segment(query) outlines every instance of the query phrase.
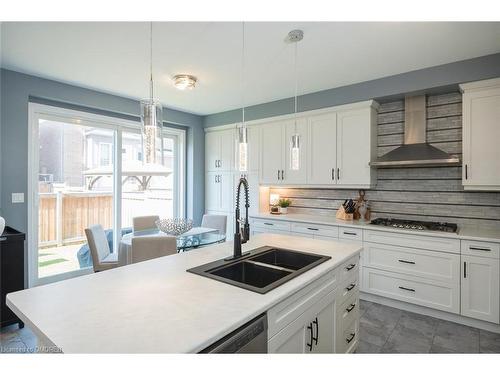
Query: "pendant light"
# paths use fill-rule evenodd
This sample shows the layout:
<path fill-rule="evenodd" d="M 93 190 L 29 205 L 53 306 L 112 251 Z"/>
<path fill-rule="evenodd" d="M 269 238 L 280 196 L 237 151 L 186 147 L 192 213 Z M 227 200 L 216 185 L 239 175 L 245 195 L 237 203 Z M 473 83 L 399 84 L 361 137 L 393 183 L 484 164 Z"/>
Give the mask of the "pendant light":
<path fill-rule="evenodd" d="M 140 100 L 141 118 L 141 129 L 143 152 L 143 163 L 152 164 L 156 163 L 157 159 L 157 149 L 159 149 L 160 143 L 160 131 L 162 124 L 162 107 L 159 101 L 154 98 L 153 69 L 153 24 L 151 21 L 150 26 L 150 94 L 149 98 Z"/>
<path fill-rule="evenodd" d="M 245 60 L 245 24 L 246 23 L 242 22 L 242 55 L 241 81 L 242 119 L 242 123 L 238 127 L 237 132 L 238 154 L 238 170 L 241 172 L 248 172 L 248 136 L 247 127 L 245 121 L 245 107 L 244 94 L 245 86 L 244 88 Z"/>
<path fill-rule="evenodd" d="M 294 49 L 294 67 L 295 83 L 294 106 L 294 133 L 291 138 L 290 145 L 290 170 L 300 170 L 300 136 L 297 129 L 297 107 L 298 81 L 297 58 L 298 42 L 303 39 L 303 30 L 291 30 L 288 35 L 287 41 L 295 44 Z"/>

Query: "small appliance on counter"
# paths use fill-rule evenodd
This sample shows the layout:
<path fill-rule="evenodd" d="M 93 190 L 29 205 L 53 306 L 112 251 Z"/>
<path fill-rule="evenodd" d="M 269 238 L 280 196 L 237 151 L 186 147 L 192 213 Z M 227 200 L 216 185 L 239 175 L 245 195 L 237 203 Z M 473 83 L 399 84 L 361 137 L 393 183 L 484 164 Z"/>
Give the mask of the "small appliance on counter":
<path fill-rule="evenodd" d="M 1 327 L 6 326 L 11 324 L 18 323 L 20 328 L 24 328 L 24 324 L 6 305 L 6 294 L 24 289 L 24 246 L 25 234 L 18 231 L 8 226 L 7 225 L 0 236 L 0 259 L 1 289 L 0 315 L 1 319 Z"/>

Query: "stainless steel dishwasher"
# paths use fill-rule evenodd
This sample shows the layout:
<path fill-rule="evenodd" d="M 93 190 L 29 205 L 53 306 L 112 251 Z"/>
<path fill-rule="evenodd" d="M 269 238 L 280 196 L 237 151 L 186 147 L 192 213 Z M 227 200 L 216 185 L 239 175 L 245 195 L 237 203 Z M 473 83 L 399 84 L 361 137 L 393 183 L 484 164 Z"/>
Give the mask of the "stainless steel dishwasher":
<path fill-rule="evenodd" d="M 267 341 L 268 337 L 267 332 L 267 314 L 262 314 L 221 339 L 200 352 L 201 353 L 267 353 Z"/>

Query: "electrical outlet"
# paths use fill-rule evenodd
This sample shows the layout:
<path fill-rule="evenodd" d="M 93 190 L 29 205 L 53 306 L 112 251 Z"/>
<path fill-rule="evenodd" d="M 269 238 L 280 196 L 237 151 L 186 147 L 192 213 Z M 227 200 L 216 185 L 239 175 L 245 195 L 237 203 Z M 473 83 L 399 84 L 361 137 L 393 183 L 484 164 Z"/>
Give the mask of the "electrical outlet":
<path fill-rule="evenodd" d="M 12 203 L 24 203 L 24 193 L 12 193 Z"/>

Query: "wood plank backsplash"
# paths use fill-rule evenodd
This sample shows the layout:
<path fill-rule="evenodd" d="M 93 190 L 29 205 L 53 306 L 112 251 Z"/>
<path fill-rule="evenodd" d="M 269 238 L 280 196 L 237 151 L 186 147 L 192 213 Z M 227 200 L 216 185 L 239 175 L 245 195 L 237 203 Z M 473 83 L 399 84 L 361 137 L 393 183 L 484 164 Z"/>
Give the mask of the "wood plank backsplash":
<path fill-rule="evenodd" d="M 365 192 L 372 211 L 372 217 L 391 217 L 407 219 L 451 222 L 460 225 L 470 225 L 481 226 L 500 230 L 500 193 L 492 192 L 464 192 L 461 182 L 461 167 L 447 167 L 398 168 L 378 170 L 376 187 Z M 459 91 L 445 94 L 427 97 L 427 141 L 434 146 L 461 158 L 462 154 L 462 99 Z M 333 216 L 341 203 L 348 198 L 358 198 L 358 190 L 323 188 L 282 188 L 272 187 L 270 191 L 293 200 L 289 212 L 308 214 Z M 381 104 L 378 115 L 378 155 L 380 156 L 403 144 L 404 126 L 404 100 Z"/>

